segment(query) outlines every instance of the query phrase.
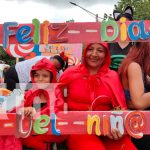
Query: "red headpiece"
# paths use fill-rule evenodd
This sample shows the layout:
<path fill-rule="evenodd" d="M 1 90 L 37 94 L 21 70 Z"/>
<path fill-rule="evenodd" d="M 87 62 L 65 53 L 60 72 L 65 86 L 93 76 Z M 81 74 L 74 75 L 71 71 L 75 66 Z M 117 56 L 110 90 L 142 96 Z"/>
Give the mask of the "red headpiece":
<path fill-rule="evenodd" d="M 62 53 L 61 51 L 60 55 L 64 61 L 67 61 L 68 59 L 67 55 L 66 57 L 63 51 Z"/>

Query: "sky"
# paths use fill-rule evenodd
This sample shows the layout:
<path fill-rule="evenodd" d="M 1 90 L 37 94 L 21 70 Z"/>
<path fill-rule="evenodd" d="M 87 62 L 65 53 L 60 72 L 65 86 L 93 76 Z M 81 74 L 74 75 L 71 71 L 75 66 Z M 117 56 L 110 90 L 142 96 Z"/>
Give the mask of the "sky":
<path fill-rule="evenodd" d="M 7 22 L 15 21 L 19 23 L 32 23 L 32 19 L 36 18 L 41 22 L 47 20 L 52 23 L 55 22 L 65 22 L 69 20 L 75 20 L 75 22 L 95 22 L 96 19 L 95 16 L 88 14 L 87 12 L 80 8 L 69 3 L 70 2 L 76 3 L 78 5 L 95 14 L 99 14 L 97 15 L 102 18 L 103 18 L 104 14 L 104 13 L 111 14 L 112 14 L 114 7 L 114 5 L 120 0 L 0 0 L 0 24 L 4 24 L 2 23 Z M 99 22 L 100 21 L 102 20 L 99 18 Z"/>

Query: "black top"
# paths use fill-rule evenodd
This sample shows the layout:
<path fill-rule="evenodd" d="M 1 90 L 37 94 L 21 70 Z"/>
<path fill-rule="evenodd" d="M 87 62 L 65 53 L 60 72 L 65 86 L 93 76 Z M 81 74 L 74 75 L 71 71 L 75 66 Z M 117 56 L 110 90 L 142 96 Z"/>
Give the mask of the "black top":
<path fill-rule="evenodd" d="M 119 66 L 120 65 L 122 61 L 126 56 L 129 51 L 130 47 L 132 47 L 133 44 L 131 43 L 129 43 L 126 47 L 122 49 L 118 43 L 117 42 L 115 43 L 110 43 L 108 44 L 110 52 L 111 58 L 111 64 L 110 68 L 113 70 L 117 71 Z"/>

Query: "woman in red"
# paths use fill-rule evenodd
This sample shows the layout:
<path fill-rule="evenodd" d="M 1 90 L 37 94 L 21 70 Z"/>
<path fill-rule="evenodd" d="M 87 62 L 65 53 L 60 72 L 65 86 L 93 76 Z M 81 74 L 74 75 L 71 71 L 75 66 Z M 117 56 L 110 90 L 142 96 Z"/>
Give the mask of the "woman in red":
<path fill-rule="evenodd" d="M 31 77 L 33 85 L 32 89 L 31 89 L 25 93 L 25 97 L 24 104 L 23 113 L 24 111 L 25 116 L 29 117 L 39 113 L 41 114 L 45 114 L 50 115 L 51 111 L 50 109 L 53 107 L 50 98 L 51 91 L 50 88 L 50 83 L 55 83 L 56 81 L 56 68 L 54 64 L 47 59 L 45 58 L 44 58 L 41 60 L 32 67 L 31 72 Z M 30 148 L 32 148 L 36 150 L 50 150 L 50 142 L 62 142 L 64 139 L 64 137 L 62 136 L 48 135 L 30 135 L 29 137 L 22 139 L 23 145 L 27 147 L 27 149 Z"/>
<path fill-rule="evenodd" d="M 109 69 L 110 63 L 110 56 L 108 48 L 106 43 L 94 43 L 89 45 L 84 49 L 83 63 L 80 65 L 68 68 L 63 74 L 60 79 L 60 84 L 56 91 L 56 95 L 58 102 L 63 101 L 67 102 L 69 110 L 74 111 L 86 111 L 91 110 L 107 111 L 120 108 L 122 109 L 126 109 L 126 105 L 125 100 L 124 93 L 118 77 L 117 73 Z M 109 137 L 110 138 L 102 136 L 99 137 L 95 135 L 72 135 L 67 139 L 67 143 L 69 150 L 127 150 L 136 150 L 135 146 L 132 143 L 128 135 L 122 137 L 118 130 L 114 129 L 111 136 L 110 134 Z M 67 88 L 67 97 L 65 98 L 62 93 L 62 88 Z"/>

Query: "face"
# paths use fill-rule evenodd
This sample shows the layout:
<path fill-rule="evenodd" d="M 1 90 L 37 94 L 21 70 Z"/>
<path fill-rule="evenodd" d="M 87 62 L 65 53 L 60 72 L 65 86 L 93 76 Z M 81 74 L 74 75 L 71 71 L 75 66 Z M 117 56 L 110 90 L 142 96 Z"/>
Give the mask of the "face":
<path fill-rule="evenodd" d="M 43 70 L 39 70 L 35 71 L 35 72 L 33 76 L 35 82 L 39 89 L 43 89 L 47 88 L 49 84 L 51 79 L 50 72 L 46 70 L 42 69 Z"/>
<path fill-rule="evenodd" d="M 56 59 L 54 59 L 52 60 L 55 66 L 57 71 L 59 72 L 61 70 L 61 66 L 60 62 Z"/>
<path fill-rule="evenodd" d="M 97 43 L 94 43 L 96 44 L 92 44 L 87 50 L 86 57 L 85 61 L 86 59 L 87 66 L 91 68 L 95 68 L 99 67 L 103 64 L 105 57 L 105 51 L 104 47 Z"/>

